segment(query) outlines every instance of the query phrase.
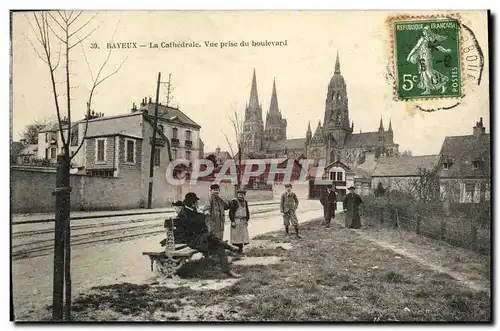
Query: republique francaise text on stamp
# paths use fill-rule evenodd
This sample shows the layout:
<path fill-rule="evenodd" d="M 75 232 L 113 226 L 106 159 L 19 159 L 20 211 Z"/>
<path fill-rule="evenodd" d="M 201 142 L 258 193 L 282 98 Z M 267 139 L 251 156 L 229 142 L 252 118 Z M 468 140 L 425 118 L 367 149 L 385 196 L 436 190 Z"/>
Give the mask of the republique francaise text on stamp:
<path fill-rule="evenodd" d="M 460 26 L 458 20 L 451 18 L 423 18 L 392 20 L 393 38 L 393 52 L 396 92 L 397 99 L 401 100 L 457 97 L 462 97 L 462 85 L 460 61 Z"/>

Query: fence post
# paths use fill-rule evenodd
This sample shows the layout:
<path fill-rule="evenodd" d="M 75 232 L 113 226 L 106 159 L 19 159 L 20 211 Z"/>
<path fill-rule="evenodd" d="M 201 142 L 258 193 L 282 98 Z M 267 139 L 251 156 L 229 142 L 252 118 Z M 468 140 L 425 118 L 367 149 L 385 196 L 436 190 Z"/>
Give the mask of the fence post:
<path fill-rule="evenodd" d="M 419 234 L 420 234 L 421 221 L 421 217 L 418 213 L 417 215 L 416 222 L 416 233 Z"/>
<path fill-rule="evenodd" d="M 473 249 L 476 249 L 477 239 L 477 228 L 475 224 L 473 222 L 471 225 L 471 230 L 470 237 L 471 245 Z"/>
<path fill-rule="evenodd" d="M 443 240 L 445 237 L 446 225 L 445 220 L 444 218 L 441 219 L 440 228 L 440 236 Z"/>
<path fill-rule="evenodd" d="M 399 229 L 400 229 L 399 218 L 398 210 L 396 207 L 395 212 L 395 216 L 396 228 Z"/>

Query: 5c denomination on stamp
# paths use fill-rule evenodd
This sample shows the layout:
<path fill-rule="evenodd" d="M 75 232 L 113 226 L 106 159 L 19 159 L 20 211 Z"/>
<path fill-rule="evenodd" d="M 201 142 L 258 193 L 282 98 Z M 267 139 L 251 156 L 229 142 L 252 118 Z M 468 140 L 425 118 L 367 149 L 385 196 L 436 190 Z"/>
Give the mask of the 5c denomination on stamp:
<path fill-rule="evenodd" d="M 396 19 L 392 21 L 393 39 L 393 54 L 396 94 L 398 100 L 445 98 L 460 98 L 462 94 L 462 83 L 460 41 L 460 25 L 457 19 L 451 18 L 417 18 L 405 19 Z"/>

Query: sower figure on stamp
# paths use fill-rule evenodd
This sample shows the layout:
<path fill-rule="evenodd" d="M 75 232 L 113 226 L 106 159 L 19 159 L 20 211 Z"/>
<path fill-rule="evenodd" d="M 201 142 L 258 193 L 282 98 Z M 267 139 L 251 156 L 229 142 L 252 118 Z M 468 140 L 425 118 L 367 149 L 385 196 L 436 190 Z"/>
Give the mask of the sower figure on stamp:
<path fill-rule="evenodd" d="M 291 223 L 295 229 L 297 239 L 298 238 L 303 238 L 299 234 L 299 225 L 298 220 L 296 215 L 296 211 L 298 207 L 299 201 L 296 195 L 292 190 L 292 184 L 285 184 L 286 192 L 282 194 L 281 199 L 280 208 L 282 217 L 283 217 L 286 234 L 288 237 L 289 233 L 289 227 Z"/>
<path fill-rule="evenodd" d="M 207 222 L 209 230 L 212 233 L 217 237 L 222 240 L 224 234 L 225 214 L 225 210 L 229 209 L 229 204 L 219 196 L 220 188 L 219 184 L 212 184 L 210 187 L 210 197 L 209 201 L 205 207 L 203 211 L 207 217 Z"/>
<path fill-rule="evenodd" d="M 360 206 L 363 202 L 360 196 L 355 193 L 355 187 L 352 186 L 348 188 L 349 192 L 345 197 L 343 201 L 343 206 L 345 217 L 345 225 L 347 228 L 358 229 L 361 227 L 360 215 L 359 210 L 360 212 Z"/>
<path fill-rule="evenodd" d="M 248 206 L 248 202 L 245 200 L 246 192 L 245 190 L 239 189 L 237 192 L 237 198 L 230 201 L 229 217 L 231 221 L 230 243 L 235 246 L 239 248 L 238 253 L 241 254 L 243 253 L 243 246 L 249 244 L 248 222 L 250 218 L 250 214 Z"/>
<path fill-rule="evenodd" d="M 323 193 L 320 199 L 320 201 L 323 206 L 325 223 L 327 228 L 331 227 L 330 226 L 331 218 L 335 218 L 335 213 L 337 206 L 337 197 L 335 185 L 331 187 L 327 187 L 326 192 Z"/>
<path fill-rule="evenodd" d="M 233 252 L 237 252 L 238 249 L 224 242 L 213 234 L 209 232 L 205 220 L 205 215 L 197 211 L 197 203 L 199 199 L 195 193 L 190 192 L 186 194 L 183 207 L 179 214 L 179 218 L 183 225 L 185 234 L 186 242 L 189 247 L 197 250 L 207 255 L 217 255 L 221 270 L 229 276 L 239 278 L 240 276 L 232 271 L 225 251 L 226 249 Z"/>

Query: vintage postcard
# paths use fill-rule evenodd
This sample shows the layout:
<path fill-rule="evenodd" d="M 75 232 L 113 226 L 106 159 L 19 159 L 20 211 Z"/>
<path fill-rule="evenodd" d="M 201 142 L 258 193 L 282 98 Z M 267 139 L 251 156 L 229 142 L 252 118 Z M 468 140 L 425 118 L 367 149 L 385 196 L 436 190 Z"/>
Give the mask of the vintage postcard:
<path fill-rule="evenodd" d="M 279 321 L 384 322 L 491 322 L 491 159 L 489 11 L 77 11 L 11 11 L 11 220 L 12 320 L 19 322 L 47 321 L 264 322 Z"/>

